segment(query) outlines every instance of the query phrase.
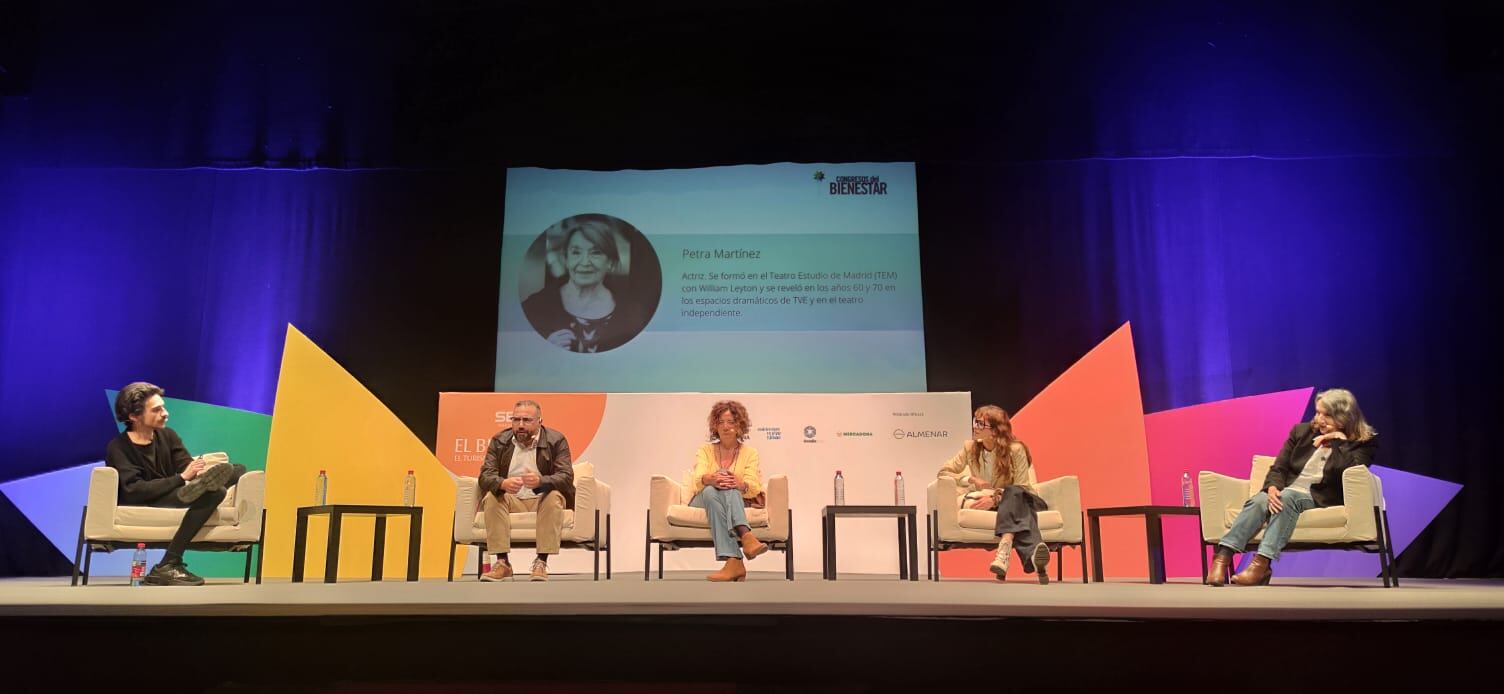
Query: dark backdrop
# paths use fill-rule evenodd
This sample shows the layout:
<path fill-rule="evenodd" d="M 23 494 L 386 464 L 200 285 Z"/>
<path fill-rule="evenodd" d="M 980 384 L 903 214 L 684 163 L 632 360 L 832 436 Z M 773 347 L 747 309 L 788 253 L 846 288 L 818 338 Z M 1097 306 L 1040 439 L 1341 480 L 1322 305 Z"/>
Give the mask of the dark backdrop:
<path fill-rule="evenodd" d="M 284 325 L 294 322 L 372 389 L 426 442 L 434 441 L 437 391 L 490 389 L 494 361 L 497 261 L 506 167 L 654 168 L 785 161 L 917 161 L 929 384 L 1015 409 L 1125 320 L 1133 322 L 1146 412 L 1306 385 L 1353 388 L 1385 437 L 1381 463 L 1466 485 L 1398 564 L 1410 576 L 1504 576 L 1502 476 L 1484 451 L 1499 382 L 1493 341 L 1500 106 L 1504 80 L 1499 10 L 1442 2 L 1378 9 L 1323 3 L 1170 2 L 1147 7 L 1071 2 L 1025 9 L 956 5 L 918 12 L 858 3 L 775 2 L 728 8 L 699 3 L 266 3 L 164 3 L 149 7 L 20 1 L 0 8 L 0 421 L 13 423 L 0 457 L 0 482 L 97 460 L 112 429 L 102 390 L 145 377 L 180 397 L 270 412 Z M 0 575 L 55 572 L 59 557 L 0 553 Z M 34 531 L 9 503 L 0 504 L 0 542 L 35 543 Z"/>

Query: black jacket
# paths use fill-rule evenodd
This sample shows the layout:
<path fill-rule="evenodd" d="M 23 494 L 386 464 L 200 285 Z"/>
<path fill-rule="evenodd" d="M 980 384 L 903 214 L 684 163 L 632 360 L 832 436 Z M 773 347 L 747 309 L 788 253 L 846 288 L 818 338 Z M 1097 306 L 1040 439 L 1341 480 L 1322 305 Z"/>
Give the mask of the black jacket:
<path fill-rule="evenodd" d="M 1311 495 L 1317 507 L 1338 506 L 1344 504 L 1342 474 L 1348 468 L 1359 465 L 1370 466 L 1378 448 L 1377 436 L 1364 441 L 1341 440 L 1337 442 L 1324 467 L 1321 480 L 1311 486 Z M 1312 423 L 1306 422 L 1293 427 L 1288 438 L 1258 491 L 1266 491 L 1272 486 L 1279 490 L 1283 490 L 1296 480 L 1316 450 L 1312 443 L 1317 434 Z"/>
<path fill-rule="evenodd" d="M 567 440 L 560 432 L 539 426 L 536 461 L 542 482 L 535 490 L 541 497 L 552 491 L 559 491 L 565 500 L 565 508 L 573 508 L 575 499 L 571 454 Z M 501 496 L 501 481 L 507 478 L 512 456 L 516 446 L 513 440 L 514 433 L 510 428 L 499 432 L 491 438 L 477 485 L 484 492 Z"/>

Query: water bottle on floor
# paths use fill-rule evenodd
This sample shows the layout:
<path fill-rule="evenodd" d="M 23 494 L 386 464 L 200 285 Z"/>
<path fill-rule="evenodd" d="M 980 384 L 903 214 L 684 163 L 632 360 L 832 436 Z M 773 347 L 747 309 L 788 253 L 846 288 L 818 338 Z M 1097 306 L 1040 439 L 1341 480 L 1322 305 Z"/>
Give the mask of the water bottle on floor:
<path fill-rule="evenodd" d="M 137 543 L 131 562 L 130 584 L 132 587 L 141 585 L 146 572 L 146 562 L 147 560 L 145 543 Z"/>
<path fill-rule="evenodd" d="M 403 493 L 403 505 L 407 507 L 414 507 L 416 498 L 416 479 L 413 470 L 408 470 L 404 484 Z"/>
<path fill-rule="evenodd" d="M 834 505 L 839 506 L 845 505 L 845 488 L 844 479 L 840 470 L 836 470 L 834 481 Z"/>
<path fill-rule="evenodd" d="M 320 470 L 316 479 L 314 495 L 314 506 L 323 506 L 327 504 L 328 488 L 328 478 L 325 470 Z"/>
<path fill-rule="evenodd" d="M 1182 481 L 1182 505 L 1187 508 L 1193 506 L 1193 491 L 1191 478 L 1188 472 L 1183 472 Z"/>
<path fill-rule="evenodd" d="M 895 485 L 895 506 L 905 506 L 905 493 L 904 482 L 901 470 L 896 473 L 894 485 Z"/>

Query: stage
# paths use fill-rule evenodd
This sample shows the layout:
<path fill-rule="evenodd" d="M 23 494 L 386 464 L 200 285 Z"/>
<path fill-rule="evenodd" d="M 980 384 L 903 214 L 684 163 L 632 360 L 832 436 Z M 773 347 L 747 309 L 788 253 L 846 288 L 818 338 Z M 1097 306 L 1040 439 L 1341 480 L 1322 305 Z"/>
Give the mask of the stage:
<path fill-rule="evenodd" d="M 1377 579 L 1278 579 L 1272 586 L 1212 588 L 1184 579 L 1161 585 L 1126 580 L 1100 583 L 1011 581 L 1003 584 L 985 580 L 899 581 L 890 576 L 854 575 L 832 582 L 806 573 L 789 583 L 777 572 L 753 572 L 744 584 L 711 584 L 699 572 L 669 572 L 664 580 L 643 581 L 637 573 L 617 574 L 612 581 L 592 581 L 588 575 L 556 575 L 542 584 L 519 580 L 485 584 L 469 576 L 454 581 L 301 583 L 271 580 L 259 586 L 221 579 L 199 588 L 129 588 L 121 577 L 96 577 L 89 586 L 71 587 L 66 579 L 9 579 L 0 581 L 0 614 L 7 616 L 100 617 L 220 617 L 489 616 L 507 618 L 547 616 L 620 617 L 714 615 L 733 617 L 757 616 L 954 618 L 967 617 L 1083 620 L 1330 620 L 1353 621 L 1432 620 L 1504 620 L 1504 581 L 1405 579 L 1399 588 L 1384 589 Z"/>
<path fill-rule="evenodd" d="M 584 683 L 594 691 L 719 687 L 739 690 L 882 691 L 993 679 L 992 664 L 1015 657 L 1033 664 L 1034 685 L 1051 690 L 1096 689 L 1138 683 L 1183 690 L 1211 676 L 1224 679 L 1219 689 L 1257 688 L 1252 673 L 1266 651 L 1314 646 L 1342 653 L 1342 682 L 1358 686 L 1463 684 L 1490 671 L 1504 625 L 1504 581 L 1403 579 L 1401 588 L 1384 589 L 1377 580 L 1283 580 L 1261 588 L 1207 587 L 1192 582 L 998 583 L 980 580 L 900 581 L 891 576 L 853 575 L 832 583 L 804 573 L 791 583 L 776 572 L 755 572 L 742 584 L 709 584 L 700 572 L 670 572 L 664 580 L 645 581 L 634 572 L 596 583 L 587 575 L 556 575 L 547 583 L 455 581 L 306 583 L 217 581 L 199 588 L 129 588 L 120 577 L 97 577 L 90 586 L 70 587 L 66 578 L 0 580 L 0 628 L 20 644 L 0 652 L 17 691 L 53 688 L 61 671 L 73 682 L 111 684 L 141 643 L 163 654 L 215 654 L 172 658 L 184 690 L 248 691 L 295 686 L 304 691 L 395 691 L 390 682 L 419 683 L 404 691 L 459 690 L 509 683 L 540 691 L 575 691 Z M 1315 674 L 1335 663 L 1282 658 L 1281 671 Z M 80 652 L 110 652 L 111 666 L 78 667 Z"/>

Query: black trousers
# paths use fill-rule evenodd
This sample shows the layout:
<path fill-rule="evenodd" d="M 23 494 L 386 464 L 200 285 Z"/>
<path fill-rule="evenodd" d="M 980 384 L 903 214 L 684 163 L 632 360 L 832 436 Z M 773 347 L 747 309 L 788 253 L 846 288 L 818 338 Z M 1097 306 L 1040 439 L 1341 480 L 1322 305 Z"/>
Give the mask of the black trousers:
<path fill-rule="evenodd" d="M 226 498 L 226 490 L 206 492 L 191 503 L 185 504 L 177 499 L 176 490 L 148 504 L 155 507 L 188 508 L 182 522 L 169 544 L 162 563 L 181 562 L 183 553 L 192 539 L 215 513 L 217 508 Z M 239 464 L 225 463 L 231 466 L 232 473 L 225 485 L 226 488 L 234 486 L 246 471 L 245 467 Z"/>
<path fill-rule="evenodd" d="M 1047 504 L 1041 498 L 1018 486 L 1010 486 L 1003 489 L 996 511 L 995 535 L 1000 537 L 1007 533 L 1013 533 L 1014 537 L 1013 545 L 1022 560 L 1022 567 L 1029 573 L 1034 572 L 1033 559 L 1033 550 L 1043 539 L 1038 527 L 1037 513 L 1047 509 Z"/>

